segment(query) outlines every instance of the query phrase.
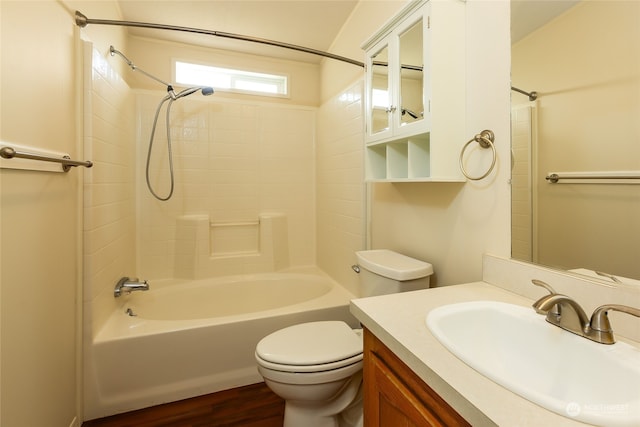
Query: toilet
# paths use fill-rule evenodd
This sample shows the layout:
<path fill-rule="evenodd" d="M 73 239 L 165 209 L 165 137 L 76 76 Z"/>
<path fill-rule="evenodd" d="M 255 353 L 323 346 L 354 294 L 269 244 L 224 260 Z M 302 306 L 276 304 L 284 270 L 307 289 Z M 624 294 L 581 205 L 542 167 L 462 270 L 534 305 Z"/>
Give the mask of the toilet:
<path fill-rule="evenodd" d="M 363 354 L 362 330 L 352 328 L 342 321 L 320 321 L 299 324 L 279 330 L 265 337 L 257 344 L 255 355 L 259 372 L 270 389 L 285 400 L 285 412 L 284 427 L 362 427 L 362 376 Z M 359 273 L 361 296 L 366 297 L 428 288 L 433 269 L 431 264 L 411 258 L 389 250 L 382 249 L 356 252 L 358 265 L 353 268 Z"/>

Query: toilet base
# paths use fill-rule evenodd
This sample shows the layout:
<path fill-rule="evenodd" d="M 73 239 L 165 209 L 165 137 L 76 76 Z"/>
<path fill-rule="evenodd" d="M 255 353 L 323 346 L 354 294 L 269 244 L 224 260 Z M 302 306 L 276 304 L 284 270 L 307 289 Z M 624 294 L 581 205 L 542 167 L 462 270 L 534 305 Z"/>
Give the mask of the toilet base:
<path fill-rule="evenodd" d="M 362 427 L 363 423 L 362 380 L 362 374 L 360 371 L 350 379 L 336 396 L 335 400 L 328 402 L 324 401 L 292 400 L 294 399 L 285 400 L 285 411 L 283 427 Z"/>

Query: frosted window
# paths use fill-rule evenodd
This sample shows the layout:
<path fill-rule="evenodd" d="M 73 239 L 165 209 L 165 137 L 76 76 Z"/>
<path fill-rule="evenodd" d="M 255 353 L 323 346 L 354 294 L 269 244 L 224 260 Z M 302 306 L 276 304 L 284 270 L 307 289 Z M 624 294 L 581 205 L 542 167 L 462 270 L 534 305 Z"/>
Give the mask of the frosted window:
<path fill-rule="evenodd" d="M 283 75 L 276 75 L 224 68 L 215 67 L 206 65 L 175 61 L 175 80 L 177 84 L 192 86 L 210 86 L 217 90 L 257 94 L 272 96 L 288 96 L 288 77 Z"/>

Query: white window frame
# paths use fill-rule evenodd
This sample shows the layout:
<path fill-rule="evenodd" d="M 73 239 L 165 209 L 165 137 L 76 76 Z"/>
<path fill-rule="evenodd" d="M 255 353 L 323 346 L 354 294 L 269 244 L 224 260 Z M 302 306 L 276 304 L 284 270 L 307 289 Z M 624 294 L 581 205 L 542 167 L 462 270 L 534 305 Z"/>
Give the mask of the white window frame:
<path fill-rule="evenodd" d="M 290 98 L 289 84 L 290 78 L 288 74 L 276 74 L 244 69 L 239 69 L 235 67 L 217 65 L 192 60 L 176 59 L 172 59 L 172 68 L 173 80 L 177 86 L 185 87 L 196 86 L 208 86 L 213 87 L 215 91 L 246 94 L 269 97 L 286 98 Z M 192 79 L 179 79 L 177 67 L 179 63 L 190 65 L 201 69 L 202 73 L 200 77 L 196 76 Z M 238 87 L 237 84 L 243 81 L 259 85 L 264 83 L 271 84 L 278 86 L 278 90 L 284 90 L 284 93 L 270 92 Z M 226 72 L 225 78 L 229 79 L 228 84 L 223 84 L 208 77 L 206 67 L 214 71 L 218 70 Z"/>

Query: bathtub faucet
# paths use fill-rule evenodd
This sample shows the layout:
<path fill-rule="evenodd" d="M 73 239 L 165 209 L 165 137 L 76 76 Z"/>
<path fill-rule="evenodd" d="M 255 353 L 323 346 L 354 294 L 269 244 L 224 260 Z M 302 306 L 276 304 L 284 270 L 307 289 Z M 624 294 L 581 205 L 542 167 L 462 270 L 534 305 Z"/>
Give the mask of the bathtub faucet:
<path fill-rule="evenodd" d="M 122 277 L 115 286 L 114 291 L 114 297 L 119 297 L 124 294 L 127 295 L 134 291 L 145 291 L 149 290 L 149 283 L 145 280 L 141 281 L 137 278 Z"/>

